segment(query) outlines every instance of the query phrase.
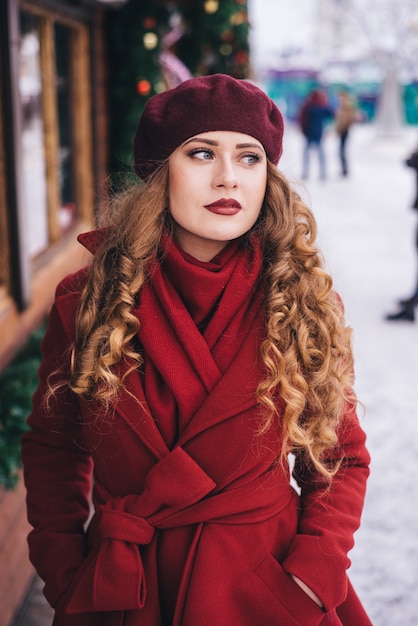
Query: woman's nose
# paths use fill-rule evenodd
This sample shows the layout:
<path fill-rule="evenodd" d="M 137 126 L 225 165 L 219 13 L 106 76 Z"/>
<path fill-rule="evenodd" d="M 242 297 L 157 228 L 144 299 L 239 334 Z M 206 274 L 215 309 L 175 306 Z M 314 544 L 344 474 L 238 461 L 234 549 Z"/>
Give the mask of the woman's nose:
<path fill-rule="evenodd" d="M 214 187 L 236 188 L 238 185 L 238 179 L 233 163 L 226 159 L 218 162 L 214 175 L 213 181 Z"/>

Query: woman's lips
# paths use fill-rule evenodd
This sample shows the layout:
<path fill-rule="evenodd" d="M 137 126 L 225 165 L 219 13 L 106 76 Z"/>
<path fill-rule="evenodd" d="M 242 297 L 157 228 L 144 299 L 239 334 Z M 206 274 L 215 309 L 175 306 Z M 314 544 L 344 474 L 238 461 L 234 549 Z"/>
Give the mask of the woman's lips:
<path fill-rule="evenodd" d="M 203 206 L 208 210 L 214 213 L 221 215 L 235 215 L 241 210 L 241 206 L 239 202 L 233 199 L 220 198 L 222 199 L 217 200 L 210 204 Z"/>

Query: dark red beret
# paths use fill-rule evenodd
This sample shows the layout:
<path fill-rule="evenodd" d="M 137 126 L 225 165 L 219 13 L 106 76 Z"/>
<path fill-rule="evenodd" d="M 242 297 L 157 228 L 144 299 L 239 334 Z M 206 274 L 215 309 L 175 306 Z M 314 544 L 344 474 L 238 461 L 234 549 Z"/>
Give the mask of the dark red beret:
<path fill-rule="evenodd" d="M 215 74 L 190 79 L 171 89 L 156 95 L 149 99 L 139 121 L 133 141 L 134 157 L 134 169 L 139 178 L 144 179 L 152 173 L 162 161 L 187 139 L 202 132 L 222 130 L 239 132 L 252 136 L 262 143 L 270 162 L 277 164 L 282 153 L 282 144 L 284 128 L 283 117 L 274 102 L 256 85 L 246 80 L 237 80 L 226 74 Z"/>

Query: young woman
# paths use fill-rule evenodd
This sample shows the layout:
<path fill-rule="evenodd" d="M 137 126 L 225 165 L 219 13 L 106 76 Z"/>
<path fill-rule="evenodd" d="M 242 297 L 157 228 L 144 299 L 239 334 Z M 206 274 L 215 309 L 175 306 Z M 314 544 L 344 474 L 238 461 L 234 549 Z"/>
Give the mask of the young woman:
<path fill-rule="evenodd" d="M 342 305 L 323 266 L 315 242 L 316 228 L 313 216 L 276 167 L 282 151 L 283 120 L 275 104 L 255 85 L 222 74 L 192 79 L 149 100 L 134 138 L 135 171 L 144 181 L 113 200 L 105 227 L 79 237 L 93 255 L 91 266 L 65 279 L 59 286 L 44 342 L 40 381 L 22 448 L 27 489 L 28 516 L 33 529 L 29 537 L 31 559 L 45 583 L 45 595 L 55 610 L 56 626 L 192 626 L 367 625 L 371 624 L 347 578 L 348 556 L 360 520 L 370 459 L 356 414 L 350 332 L 344 323 Z M 297 487 L 291 486 L 290 458 Z"/>

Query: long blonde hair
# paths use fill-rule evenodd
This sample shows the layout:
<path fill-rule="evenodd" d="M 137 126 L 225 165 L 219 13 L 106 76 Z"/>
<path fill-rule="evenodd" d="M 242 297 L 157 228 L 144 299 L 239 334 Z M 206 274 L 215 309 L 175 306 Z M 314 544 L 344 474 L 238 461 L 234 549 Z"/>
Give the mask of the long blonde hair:
<path fill-rule="evenodd" d="M 278 425 L 281 429 L 283 440 L 282 458 L 293 449 L 324 477 L 331 478 L 337 466 L 329 467 L 323 453 L 337 444 L 337 430 L 346 402 L 356 403 L 352 389 L 353 369 L 350 330 L 345 326 L 341 304 L 332 289 L 332 280 L 324 269 L 321 256 L 316 244 L 316 223 L 312 212 L 277 168 L 269 162 L 266 195 L 260 217 L 253 229 L 259 234 L 263 244 L 266 336 L 261 346 L 261 356 L 267 374 L 256 390 L 262 410 L 261 434 Z M 76 336 L 71 355 L 70 389 L 79 396 L 106 402 L 119 393 L 125 382 L 117 376 L 117 366 L 122 360 L 130 363 L 126 374 L 142 365 L 142 358 L 133 343 L 141 322 L 132 312 L 140 292 L 149 276 L 150 265 L 155 258 L 163 230 L 172 227 L 168 206 L 168 164 L 164 163 L 146 185 L 133 187 L 111 199 L 107 223 L 112 225 L 108 237 L 94 256 L 91 270 L 80 300 L 76 322 Z M 279 396 L 284 402 L 284 410 L 277 410 Z"/>
<path fill-rule="evenodd" d="M 338 468 L 339 462 L 329 464 L 324 458 L 324 453 L 338 444 L 337 430 L 347 404 L 355 407 L 356 399 L 353 387 L 353 357 L 351 345 L 351 329 L 345 325 L 342 303 L 334 291 L 331 276 L 325 271 L 322 256 L 316 244 L 317 226 L 312 212 L 277 169 L 270 165 L 263 220 L 260 229 L 264 242 L 265 276 L 266 293 L 265 306 L 266 337 L 261 346 L 261 355 L 268 374 L 259 384 L 258 396 L 265 409 L 261 432 L 265 432 L 274 425 L 277 414 L 276 406 L 279 395 L 285 403 L 280 416 L 284 439 L 282 454 L 293 450 L 324 477 L 331 478 Z"/>

